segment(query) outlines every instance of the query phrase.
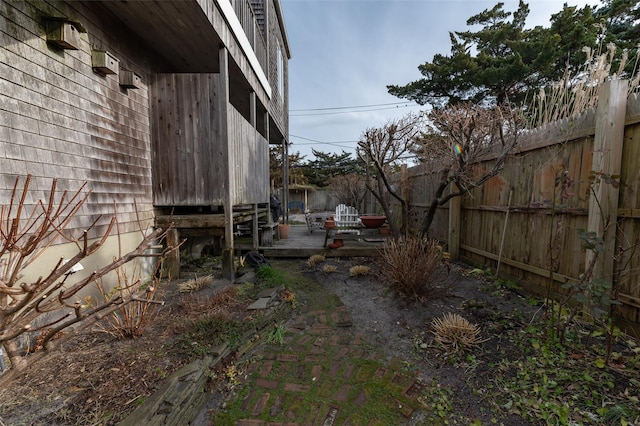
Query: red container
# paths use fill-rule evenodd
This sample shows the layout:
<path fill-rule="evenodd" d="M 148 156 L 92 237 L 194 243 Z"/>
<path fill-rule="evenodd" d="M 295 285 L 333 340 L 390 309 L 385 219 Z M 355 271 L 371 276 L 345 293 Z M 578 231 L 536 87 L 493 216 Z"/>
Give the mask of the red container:
<path fill-rule="evenodd" d="M 385 222 L 386 220 L 386 216 L 380 216 L 368 215 L 366 216 L 360 216 L 360 219 L 364 226 L 368 228 L 378 228 L 382 226 Z"/>

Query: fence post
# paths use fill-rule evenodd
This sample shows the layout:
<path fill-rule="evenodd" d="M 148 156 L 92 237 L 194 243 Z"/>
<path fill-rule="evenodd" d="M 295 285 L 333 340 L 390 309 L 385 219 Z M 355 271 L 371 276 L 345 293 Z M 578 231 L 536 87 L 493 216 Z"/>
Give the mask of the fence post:
<path fill-rule="evenodd" d="M 610 80 L 600 87 L 598 95 L 599 99 L 596 111 L 596 123 L 592 167 L 592 174 L 596 177 L 601 177 L 593 182 L 593 191 L 589 198 L 588 225 L 588 232 L 593 232 L 599 237 L 604 237 L 604 250 L 597 260 L 592 278 L 599 278 L 613 283 L 615 244 L 619 191 L 619 185 L 613 182 L 619 182 L 624 136 L 628 82 L 624 80 Z M 588 249 L 586 256 L 586 264 L 589 264 L 594 253 Z"/>
<path fill-rule="evenodd" d="M 461 209 L 461 196 L 457 196 L 449 199 L 449 219 L 448 242 L 448 251 L 451 259 L 456 261 L 459 257 L 460 237 Z"/>

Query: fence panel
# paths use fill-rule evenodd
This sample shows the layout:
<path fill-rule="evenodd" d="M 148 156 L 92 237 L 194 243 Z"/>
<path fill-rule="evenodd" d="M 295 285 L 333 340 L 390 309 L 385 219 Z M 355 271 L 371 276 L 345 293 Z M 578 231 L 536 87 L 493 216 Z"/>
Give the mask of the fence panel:
<path fill-rule="evenodd" d="M 517 154 L 507 160 L 503 172 L 464 197 L 461 204 L 460 255 L 464 261 L 495 267 L 500 261 L 500 273 L 519 282 L 529 290 L 539 294 L 547 294 L 548 290 L 561 291 L 560 284 L 570 281 L 576 282 L 585 270 L 586 254 L 578 231 L 588 229 L 589 202 L 594 174 L 593 166 L 596 119 L 595 112 L 589 112 L 574 120 L 559 122 L 529 134 Z M 621 305 L 615 308 L 616 320 L 625 326 L 625 331 L 640 334 L 640 209 L 640 99 L 633 94 L 627 101 L 621 175 L 610 177 L 613 185 L 620 185 L 615 253 L 604 253 L 615 258 L 614 276 L 610 278 L 614 283 Z M 417 231 L 433 197 L 439 178 L 428 165 L 422 164 L 408 169 L 407 189 L 411 231 Z M 448 205 L 439 208 L 429 233 L 430 237 L 446 242 L 448 237 Z M 479 171 L 490 167 L 490 159 L 475 165 Z M 399 174 L 393 180 L 397 186 L 403 184 Z"/>

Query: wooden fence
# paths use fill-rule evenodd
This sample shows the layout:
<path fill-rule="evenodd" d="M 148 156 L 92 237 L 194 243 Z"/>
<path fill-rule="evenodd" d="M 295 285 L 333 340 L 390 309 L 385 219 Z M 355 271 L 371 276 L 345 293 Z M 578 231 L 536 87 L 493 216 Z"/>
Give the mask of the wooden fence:
<path fill-rule="evenodd" d="M 636 95 L 627 96 L 627 81 L 613 81 L 604 84 L 600 90 L 598 107 L 572 120 L 566 120 L 539 129 L 529 134 L 517 153 L 507 161 L 502 173 L 464 197 L 451 200 L 448 206 L 439 209 L 429 233 L 433 237 L 447 243 L 451 255 L 473 264 L 487 265 L 498 270 L 500 276 L 514 280 L 530 291 L 546 295 L 549 289 L 559 292 L 561 283 L 577 282 L 585 269 L 592 252 L 584 249 L 578 230 L 586 230 L 604 238 L 604 254 L 598 257 L 594 276 L 612 282 L 621 305 L 615 307 L 614 316 L 623 329 L 630 334 L 640 334 L 640 219 L 640 98 Z M 419 228 L 439 179 L 423 164 L 407 169 L 393 178 L 401 186 L 409 202 L 410 228 Z M 476 167 L 489 167 L 491 159 L 486 159 Z"/>

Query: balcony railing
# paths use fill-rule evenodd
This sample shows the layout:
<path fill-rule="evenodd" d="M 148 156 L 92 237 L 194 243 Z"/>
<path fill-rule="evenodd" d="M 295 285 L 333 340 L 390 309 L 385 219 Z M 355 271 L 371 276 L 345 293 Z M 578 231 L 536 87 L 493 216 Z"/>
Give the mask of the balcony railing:
<path fill-rule="evenodd" d="M 260 27 L 255 11 L 248 0 L 230 0 L 233 6 L 236 14 L 253 49 L 264 72 L 268 75 L 267 62 L 267 50 L 265 38 L 262 30 Z"/>

